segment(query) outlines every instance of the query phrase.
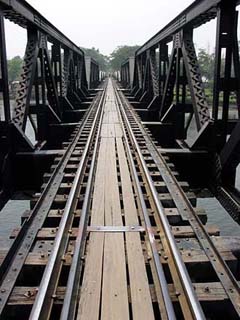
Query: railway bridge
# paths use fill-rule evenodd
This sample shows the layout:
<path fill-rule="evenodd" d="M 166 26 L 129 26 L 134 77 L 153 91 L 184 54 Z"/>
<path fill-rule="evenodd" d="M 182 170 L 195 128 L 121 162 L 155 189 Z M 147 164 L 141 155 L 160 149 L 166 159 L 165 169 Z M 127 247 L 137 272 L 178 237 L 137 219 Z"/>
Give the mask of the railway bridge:
<path fill-rule="evenodd" d="M 23 213 L 21 223 L 11 232 L 11 247 L 0 249 L 0 319 L 110 319 L 115 320 L 188 319 L 240 319 L 240 236 L 222 236 L 218 227 L 207 223 L 208 213 L 199 207 L 199 197 L 211 197 L 217 199 L 236 224 L 240 221 L 240 198 L 236 183 L 236 173 L 240 158 L 240 124 L 239 120 L 240 76 L 239 53 L 237 31 L 238 21 L 237 0 L 196 0 L 172 21 L 138 49 L 133 56 L 122 63 L 121 69 L 105 76 L 98 64 L 26 2 L 22 0 L 0 0 L 0 91 L 3 102 L 0 124 L 0 205 L 2 209 L 9 200 L 28 194 L 31 208 Z M 7 18 L 27 30 L 27 41 L 21 78 L 14 107 L 10 103 L 4 23 Z M 194 30 L 213 19 L 217 20 L 213 100 L 211 105 L 206 97 L 193 39 Z M 32 143 L 26 132 L 28 123 L 33 126 L 36 141 Z M 235 105 L 229 105 L 232 93 L 236 96 Z M 231 119 L 231 108 L 236 108 L 237 117 Z"/>

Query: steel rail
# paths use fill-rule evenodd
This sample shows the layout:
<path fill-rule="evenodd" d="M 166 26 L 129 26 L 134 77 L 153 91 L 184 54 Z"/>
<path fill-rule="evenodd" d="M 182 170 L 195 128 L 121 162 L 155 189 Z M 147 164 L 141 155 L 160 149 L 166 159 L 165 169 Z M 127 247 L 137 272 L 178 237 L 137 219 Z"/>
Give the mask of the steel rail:
<path fill-rule="evenodd" d="M 45 320 L 49 318 L 51 310 L 52 298 L 57 286 L 63 254 L 65 253 L 68 240 L 67 234 L 69 226 L 69 221 L 75 209 L 78 200 L 77 198 L 79 191 L 85 166 L 88 156 L 90 148 L 94 139 L 96 129 L 96 125 L 99 119 L 101 113 L 103 101 L 105 94 L 103 93 L 100 101 L 98 107 L 91 129 L 90 133 L 79 164 L 64 210 L 56 236 L 53 248 L 47 263 L 35 301 L 29 319 L 41 319 Z"/>
<path fill-rule="evenodd" d="M 124 121 L 121 114 L 118 108 L 119 117 L 120 116 L 126 150 L 127 150 L 128 156 L 131 166 L 131 170 L 133 174 L 138 195 L 140 201 L 146 227 L 146 232 L 147 232 L 150 243 L 152 253 L 156 270 L 158 276 L 160 288 L 164 303 L 167 319 L 172 320 L 176 319 L 175 313 L 169 292 L 167 282 L 159 256 L 158 250 L 156 246 L 156 243 L 154 235 L 152 231 L 151 223 L 149 217 L 148 212 L 141 187 L 139 183 L 138 175 L 136 169 L 131 151 L 126 133 L 124 127 L 123 123 Z M 117 94 L 116 87 L 115 90 L 115 96 L 119 106 L 121 102 Z"/>
<path fill-rule="evenodd" d="M 59 186 L 64 175 L 64 170 L 69 160 L 71 155 L 75 148 L 83 129 L 100 98 L 100 94 L 98 94 L 90 107 L 86 112 L 80 124 L 80 126 L 75 138 L 69 145 L 66 151 L 57 165 L 46 186 L 31 213 L 30 217 L 25 220 L 21 228 L 0 267 L 0 279 L 1 283 L 0 288 L 1 295 L 0 304 L 0 316 L 3 314 L 6 304 L 26 259 L 26 258 L 30 251 L 39 230 L 42 226 L 47 216 L 48 212 L 55 197 Z"/>
<path fill-rule="evenodd" d="M 100 139 L 100 135 L 102 123 L 104 108 L 102 108 L 97 132 L 95 142 L 88 178 L 86 189 L 84 196 L 84 200 L 79 223 L 77 236 L 74 249 L 74 253 L 70 269 L 69 274 L 67 285 L 65 293 L 63 305 L 60 318 L 62 320 L 66 320 L 75 319 L 76 307 L 79 299 L 78 295 L 80 279 L 81 263 L 81 258 L 83 247 L 84 237 L 86 232 L 88 213 L 90 209 L 91 198 L 91 194 L 93 186 L 94 174 L 96 170 L 96 166 L 97 152 L 99 147 Z M 102 102 L 103 106 L 106 99 L 106 95 L 105 93 Z"/>
<path fill-rule="evenodd" d="M 151 176 L 147 167 L 139 146 L 128 119 L 126 112 L 119 96 L 119 105 L 124 122 L 126 125 L 129 135 L 132 140 L 146 178 L 148 183 L 149 188 L 151 192 L 159 217 L 162 224 L 165 235 L 169 245 L 176 268 L 189 304 L 190 310 L 192 314 L 193 319 L 200 320 L 206 319 L 195 292 L 190 278 L 185 265 L 180 254 L 174 237 L 171 230 L 169 223 L 165 214 L 164 209 L 158 197 L 158 194 L 152 180 Z"/>
<path fill-rule="evenodd" d="M 188 220 L 201 246 L 209 260 L 229 298 L 238 316 L 240 317 L 240 285 L 234 276 L 214 244 L 204 226 L 196 213 L 189 200 L 168 166 L 158 151 L 156 146 L 151 142 L 151 140 L 140 123 L 139 127 L 148 143 L 149 147 L 158 158 L 155 162 L 169 190 L 172 194 L 175 203 L 183 220 Z M 136 122 L 139 124 L 137 116 L 132 109 L 129 109 Z M 121 95 L 127 106 L 126 100 L 122 94 Z"/>

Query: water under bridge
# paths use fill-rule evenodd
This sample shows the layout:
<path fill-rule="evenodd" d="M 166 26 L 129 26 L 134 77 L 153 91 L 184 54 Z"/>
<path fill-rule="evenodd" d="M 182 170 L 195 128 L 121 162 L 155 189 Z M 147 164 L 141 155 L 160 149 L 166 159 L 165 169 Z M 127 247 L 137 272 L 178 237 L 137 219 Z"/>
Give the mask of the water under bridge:
<path fill-rule="evenodd" d="M 240 236 L 221 236 L 219 228 L 207 223 L 207 213 L 197 205 L 199 197 L 211 197 L 217 199 L 233 221 L 240 222 L 240 198 L 236 183 L 236 170 L 240 160 L 240 72 L 237 30 L 238 22 L 237 0 L 197 0 L 137 50 L 134 55 L 122 63 L 121 69 L 109 75 L 104 74 L 96 61 L 84 55 L 83 51 L 25 1 L 15 0 L 0 0 L 0 90 L 3 102 L 0 126 L 0 199 L 1 209 L 9 200 L 29 195 L 31 208 L 22 214 L 22 223 L 12 231 L 10 248 L 0 248 L 0 319 L 110 319 L 115 320 L 188 319 L 240 319 Z M 27 30 L 27 42 L 22 73 L 13 110 L 10 103 L 4 23 L 7 18 Z M 213 96 L 212 104 L 207 100 L 193 39 L 194 30 L 213 19 L 217 20 Z M 31 123 L 34 130 L 36 143 L 31 142 L 26 131 L 27 123 Z M 233 119 L 230 114 L 233 107 L 238 115 Z M 234 107 L 230 100 L 233 93 L 236 97 Z M 192 122 L 195 130 L 191 130 Z"/>

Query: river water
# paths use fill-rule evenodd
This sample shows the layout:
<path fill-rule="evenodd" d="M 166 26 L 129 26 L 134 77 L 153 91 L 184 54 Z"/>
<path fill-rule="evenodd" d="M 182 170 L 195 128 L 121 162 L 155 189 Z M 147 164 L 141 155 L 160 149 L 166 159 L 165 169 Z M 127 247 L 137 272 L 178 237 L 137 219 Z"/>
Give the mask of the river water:
<path fill-rule="evenodd" d="M 30 208 L 28 200 L 10 200 L 0 212 L 0 248 L 7 248 L 11 244 L 12 240 L 8 239 L 13 229 L 19 226 L 21 222 L 21 216 L 25 210 L 27 210 Z M 204 209 L 207 213 L 208 217 L 208 224 L 217 225 L 220 229 L 221 235 L 228 236 L 228 235 L 235 236 L 240 236 L 240 226 L 232 220 L 228 214 L 218 202 L 215 198 L 204 198 L 202 199 L 198 199 L 197 206 Z M 34 142 L 34 136 L 33 131 L 29 123 L 27 125 L 27 134 L 30 139 Z M 194 122 L 192 122 L 190 130 L 191 130 L 189 140 L 193 138 L 195 131 Z M 240 169 L 237 172 L 237 180 L 236 184 L 240 189 Z M 0 100 L 0 114 L 2 114 L 2 103 Z"/>

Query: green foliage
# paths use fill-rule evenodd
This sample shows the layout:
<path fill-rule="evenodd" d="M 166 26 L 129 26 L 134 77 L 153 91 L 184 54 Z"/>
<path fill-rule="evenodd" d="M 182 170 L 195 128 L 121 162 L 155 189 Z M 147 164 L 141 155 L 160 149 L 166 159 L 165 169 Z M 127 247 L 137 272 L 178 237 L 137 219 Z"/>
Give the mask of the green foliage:
<path fill-rule="evenodd" d="M 17 56 L 9 60 L 8 61 L 8 75 L 9 81 L 11 84 L 11 82 L 19 80 L 21 72 L 21 70 L 23 62 L 22 58 L 19 56 Z"/>
<path fill-rule="evenodd" d="M 102 71 L 108 72 L 108 68 L 109 58 L 108 57 L 100 53 L 99 49 L 95 49 L 93 46 L 90 50 L 90 48 L 85 48 L 81 47 L 81 48 L 84 52 L 86 56 L 90 56 L 92 58 L 99 64 L 101 72 Z"/>
<path fill-rule="evenodd" d="M 199 49 L 198 54 L 198 60 L 201 72 L 201 74 L 206 85 L 208 84 L 211 85 L 213 81 L 214 69 L 214 54 L 212 53 L 213 54 L 208 53 L 206 49 Z"/>
<path fill-rule="evenodd" d="M 140 47 L 138 45 L 132 46 L 128 46 L 124 45 L 126 46 L 118 46 L 110 55 L 110 66 L 112 70 L 112 71 L 119 70 L 120 70 L 121 64 L 128 58 L 135 55 L 135 51 Z"/>

